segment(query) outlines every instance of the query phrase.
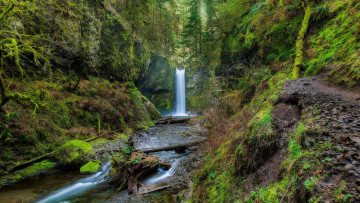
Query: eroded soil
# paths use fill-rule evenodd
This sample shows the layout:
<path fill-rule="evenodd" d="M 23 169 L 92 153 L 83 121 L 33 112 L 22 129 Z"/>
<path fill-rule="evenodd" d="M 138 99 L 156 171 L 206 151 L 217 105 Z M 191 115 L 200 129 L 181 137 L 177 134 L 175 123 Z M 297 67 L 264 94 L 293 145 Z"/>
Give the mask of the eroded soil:
<path fill-rule="evenodd" d="M 243 198 L 250 197 L 250 192 L 260 187 L 264 187 L 279 180 L 280 176 L 283 171 L 280 171 L 282 161 L 288 156 L 286 140 L 295 128 L 302 115 L 311 113 L 315 119 L 313 125 L 319 127 L 323 133 L 313 138 L 314 142 L 306 142 L 309 146 L 318 141 L 331 143 L 332 149 L 325 151 L 322 155 L 323 159 L 327 160 L 319 170 L 322 173 L 327 175 L 317 181 L 315 185 L 314 193 L 322 194 L 322 201 L 327 202 L 334 202 L 334 191 L 338 191 L 341 184 L 341 189 L 348 192 L 352 197 L 347 200 L 354 202 L 360 201 L 360 95 L 359 90 L 347 90 L 337 87 L 330 86 L 323 80 L 324 76 L 316 76 L 312 77 L 299 79 L 289 81 L 284 84 L 283 92 L 280 94 L 278 102 L 275 105 L 272 114 L 278 132 L 279 146 L 278 152 L 269 158 L 267 162 L 254 172 L 247 176 L 244 181 Z"/>

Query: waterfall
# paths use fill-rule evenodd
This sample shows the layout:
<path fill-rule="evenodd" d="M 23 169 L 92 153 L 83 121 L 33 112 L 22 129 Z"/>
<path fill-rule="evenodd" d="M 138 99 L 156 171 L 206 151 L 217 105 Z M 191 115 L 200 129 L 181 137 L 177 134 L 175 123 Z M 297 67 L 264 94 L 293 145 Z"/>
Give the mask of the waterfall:
<path fill-rule="evenodd" d="M 175 80 L 175 85 L 176 99 L 174 116 L 187 116 L 186 107 L 186 103 L 185 84 L 185 69 L 176 69 Z"/>
<path fill-rule="evenodd" d="M 71 185 L 55 192 L 37 202 L 38 203 L 44 203 L 59 202 L 69 198 L 80 194 L 90 189 L 95 187 L 96 185 L 105 181 L 105 177 L 109 172 L 111 168 L 110 164 L 110 160 L 102 167 L 100 171 L 94 174 L 89 177 L 82 179 Z"/>

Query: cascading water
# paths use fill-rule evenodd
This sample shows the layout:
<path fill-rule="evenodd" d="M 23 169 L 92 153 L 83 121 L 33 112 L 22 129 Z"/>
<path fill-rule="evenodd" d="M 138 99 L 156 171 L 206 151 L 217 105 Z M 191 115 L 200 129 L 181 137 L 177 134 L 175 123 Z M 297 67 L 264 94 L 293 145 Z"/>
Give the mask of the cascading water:
<path fill-rule="evenodd" d="M 165 170 L 159 167 L 156 173 L 146 178 L 142 181 L 141 182 L 142 187 L 140 187 L 138 192 L 141 194 L 155 189 L 164 186 L 169 185 L 169 180 L 170 182 L 171 178 L 175 173 L 180 163 L 190 152 L 188 151 L 184 153 L 180 154 L 178 154 L 174 151 L 167 151 L 169 152 L 162 151 L 164 152 L 159 152 L 151 153 L 151 155 L 154 155 L 158 157 L 161 161 L 166 162 L 171 164 L 171 166 L 169 169 Z"/>
<path fill-rule="evenodd" d="M 108 174 L 111 168 L 110 164 L 110 160 L 102 167 L 100 171 L 94 174 L 89 177 L 82 179 L 71 185 L 55 192 L 40 200 L 36 202 L 38 203 L 42 203 L 59 202 L 80 194 L 96 186 L 96 185 L 105 181 L 104 177 Z"/>
<path fill-rule="evenodd" d="M 176 101 L 175 106 L 175 111 L 173 115 L 174 116 L 187 116 L 186 107 L 185 80 L 185 69 L 176 69 L 175 80 Z"/>

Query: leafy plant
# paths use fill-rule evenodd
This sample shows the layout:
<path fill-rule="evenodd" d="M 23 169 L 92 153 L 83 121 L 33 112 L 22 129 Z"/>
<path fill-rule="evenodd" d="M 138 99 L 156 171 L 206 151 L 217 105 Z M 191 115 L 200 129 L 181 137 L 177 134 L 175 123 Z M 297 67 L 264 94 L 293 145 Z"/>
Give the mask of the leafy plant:
<path fill-rule="evenodd" d="M 304 181 L 304 184 L 307 189 L 311 192 L 314 191 L 315 187 L 317 181 L 316 178 L 312 177 Z"/>
<path fill-rule="evenodd" d="M 130 158 L 129 161 L 126 162 L 126 163 L 131 165 L 134 164 L 140 164 L 142 159 L 142 156 L 141 155 L 137 155 L 137 157 Z"/>
<path fill-rule="evenodd" d="M 336 197 L 336 199 L 340 201 L 341 202 L 350 202 L 349 199 L 353 196 L 349 194 L 345 187 L 346 184 L 348 184 L 344 181 L 343 180 L 341 184 L 340 184 L 339 188 L 334 191 L 334 193 Z"/>
<path fill-rule="evenodd" d="M 209 175 L 209 179 L 215 179 L 216 176 L 215 175 L 212 171 Z"/>
<path fill-rule="evenodd" d="M 124 153 L 127 154 L 131 154 L 134 150 L 133 146 L 130 145 L 126 145 L 126 146 L 123 150 Z"/>
<path fill-rule="evenodd" d="M 318 196 L 313 196 L 315 197 L 311 197 L 308 201 L 310 203 L 316 203 L 320 202 L 320 201 L 322 198 L 322 196 L 316 197 Z"/>

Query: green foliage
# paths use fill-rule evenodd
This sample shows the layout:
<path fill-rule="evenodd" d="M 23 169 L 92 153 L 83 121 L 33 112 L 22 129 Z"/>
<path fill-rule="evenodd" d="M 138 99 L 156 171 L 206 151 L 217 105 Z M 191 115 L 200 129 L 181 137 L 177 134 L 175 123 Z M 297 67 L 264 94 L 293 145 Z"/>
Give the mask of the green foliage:
<path fill-rule="evenodd" d="M 349 198 L 353 196 L 349 194 L 349 190 L 348 192 L 345 187 L 347 187 L 344 185 L 348 184 L 344 181 L 342 181 L 342 182 L 339 186 L 335 191 L 333 191 L 337 201 L 342 202 L 350 202 Z"/>
<path fill-rule="evenodd" d="M 123 150 L 125 154 L 130 154 L 134 151 L 134 147 L 131 145 L 126 145 L 124 149 Z"/>
<path fill-rule="evenodd" d="M 332 69 L 329 78 L 333 82 L 351 87 L 359 84 L 360 76 L 358 68 L 358 55 L 357 57 L 359 47 L 357 29 L 360 12 L 356 9 L 360 6 L 359 2 L 355 5 L 351 2 L 334 1 L 336 2 L 327 2 L 323 5 L 331 8 L 328 9 L 329 15 L 334 15 L 334 18 L 326 22 L 321 29 L 318 30 L 315 34 L 310 37 L 310 50 L 315 55 L 308 60 L 307 67 L 305 74 L 306 76 L 314 74 L 328 69 Z M 330 68 L 332 65 L 334 68 Z"/>
<path fill-rule="evenodd" d="M 283 180 L 284 181 L 277 182 L 273 184 L 267 186 L 267 188 L 260 188 L 256 189 L 258 190 L 257 192 L 253 191 L 251 191 L 251 197 L 245 200 L 245 202 L 251 203 L 258 202 L 279 202 L 279 200 L 281 196 L 286 190 L 289 183 L 287 181 Z"/>
<path fill-rule="evenodd" d="M 316 178 L 312 177 L 311 177 L 310 178 L 304 181 L 304 184 L 307 189 L 311 192 L 313 192 L 317 181 Z"/>
<path fill-rule="evenodd" d="M 142 156 L 140 155 L 135 156 L 137 157 L 133 157 L 129 159 L 126 163 L 128 165 L 140 164 L 142 159 Z"/>

